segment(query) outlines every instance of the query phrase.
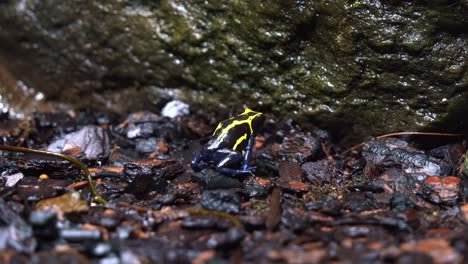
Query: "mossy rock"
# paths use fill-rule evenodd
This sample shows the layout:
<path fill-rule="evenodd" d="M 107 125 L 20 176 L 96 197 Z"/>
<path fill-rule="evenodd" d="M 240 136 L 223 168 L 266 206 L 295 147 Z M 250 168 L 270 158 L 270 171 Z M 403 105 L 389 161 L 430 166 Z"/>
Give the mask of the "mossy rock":
<path fill-rule="evenodd" d="M 467 102 L 468 8 L 466 1 L 367 1 L 288 1 L 270 0 L 192 1 L 172 0 L 150 1 L 109 0 L 97 1 L 31 1 L 0 1 L 0 55 L 8 68 L 20 80 L 44 94 L 50 100 L 60 100 L 80 106 L 99 105 L 122 111 L 144 109 L 153 110 L 163 88 L 178 89 L 180 96 L 209 112 L 225 113 L 246 104 L 253 108 L 285 117 L 291 117 L 332 130 L 339 139 L 361 141 L 365 136 L 394 131 L 422 129 L 451 115 L 450 110 Z M 443 130 L 457 130 L 449 126 L 436 129 Z"/>

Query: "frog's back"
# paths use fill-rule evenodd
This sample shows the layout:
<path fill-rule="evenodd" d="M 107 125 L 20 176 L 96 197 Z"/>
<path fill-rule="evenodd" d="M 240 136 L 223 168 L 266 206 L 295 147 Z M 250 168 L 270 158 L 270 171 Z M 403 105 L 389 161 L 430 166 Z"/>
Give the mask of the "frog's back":
<path fill-rule="evenodd" d="M 232 149 L 238 151 L 244 150 L 251 135 L 256 133 L 259 127 L 263 122 L 263 117 L 262 113 L 253 111 L 248 109 L 241 114 L 226 120 L 220 122 L 214 132 L 211 140 L 208 147 L 210 149 L 220 149 L 225 148 Z"/>

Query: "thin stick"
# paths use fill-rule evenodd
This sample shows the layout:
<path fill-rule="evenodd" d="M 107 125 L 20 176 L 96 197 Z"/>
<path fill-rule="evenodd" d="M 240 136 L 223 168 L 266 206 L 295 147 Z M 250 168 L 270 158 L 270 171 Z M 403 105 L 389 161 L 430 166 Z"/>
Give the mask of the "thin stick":
<path fill-rule="evenodd" d="M 92 180 L 91 175 L 87 167 L 84 163 L 77 159 L 73 157 L 58 153 L 48 151 L 31 149 L 23 147 L 0 145 L 0 150 L 15 152 L 28 153 L 41 155 L 53 157 L 69 161 L 70 162 L 81 169 L 85 174 L 87 178 L 88 183 L 95 200 L 102 204 L 107 204 L 107 201 L 100 196 L 95 187 Z"/>
<path fill-rule="evenodd" d="M 374 138 L 370 140 L 356 145 L 338 154 L 339 155 L 343 155 L 359 148 L 363 146 L 369 142 L 370 141 L 376 139 L 380 139 L 394 136 L 405 135 L 414 135 L 435 136 L 445 136 L 454 137 L 463 136 L 463 134 L 442 133 L 428 132 L 395 132 L 397 133 L 393 133 L 381 135 Z"/>

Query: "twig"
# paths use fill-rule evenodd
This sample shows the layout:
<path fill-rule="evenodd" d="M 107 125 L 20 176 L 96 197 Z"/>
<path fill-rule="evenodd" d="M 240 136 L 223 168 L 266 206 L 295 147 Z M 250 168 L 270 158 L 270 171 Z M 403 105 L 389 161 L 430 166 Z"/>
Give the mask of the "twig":
<path fill-rule="evenodd" d="M 66 155 L 58 153 L 48 151 L 31 149 L 23 147 L 0 145 L 0 150 L 14 152 L 28 153 L 47 156 L 53 157 L 69 161 L 70 162 L 81 169 L 85 174 L 87 178 L 88 183 L 95 200 L 99 203 L 103 204 L 107 204 L 107 201 L 100 196 L 95 187 L 92 180 L 91 175 L 87 167 L 84 163 L 77 159 L 73 157 Z"/>
<path fill-rule="evenodd" d="M 454 137 L 463 136 L 463 134 L 444 133 L 426 132 L 395 132 L 397 133 L 393 133 L 381 135 L 374 138 L 368 141 L 363 142 L 348 149 L 338 154 L 339 155 L 343 155 L 359 148 L 363 146 L 369 142 L 376 139 L 380 139 L 394 136 L 405 135 L 414 135 L 435 136 L 447 136 Z"/>

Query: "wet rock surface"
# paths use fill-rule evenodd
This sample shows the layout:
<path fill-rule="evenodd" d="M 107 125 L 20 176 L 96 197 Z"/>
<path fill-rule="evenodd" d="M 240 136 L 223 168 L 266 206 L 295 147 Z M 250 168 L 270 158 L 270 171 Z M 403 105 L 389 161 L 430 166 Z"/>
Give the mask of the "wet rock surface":
<path fill-rule="evenodd" d="M 5 263 L 169 263 L 320 263 L 325 262 L 350 263 L 463 263 L 468 245 L 466 234 L 468 221 L 467 192 L 468 183 L 463 169 L 467 143 L 457 138 L 454 143 L 426 150 L 412 146 L 413 142 L 399 139 L 371 141 L 361 150 L 356 150 L 345 155 L 332 155 L 340 147 L 324 136 L 314 136 L 314 152 L 304 139 L 309 132 L 296 129 L 297 135 L 290 134 L 290 122 L 274 121 L 259 135 L 253 153 L 254 176 L 231 177 L 207 168 L 195 174 L 189 164 L 195 149 L 200 146 L 197 139 L 185 138 L 195 125 L 187 120 L 203 120 L 190 114 L 181 118 L 168 119 L 148 112 L 108 119 L 101 125 L 93 118 L 85 119 L 78 111 L 69 118 L 66 128 L 60 129 L 60 122 L 46 119 L 63 118 L 50 112 L 42 117 L 41 122 L 51 124 L 51 135 L 42 137 L 40 133 L 27 133 L 15 138 L 3 133 L 8 140 L 21 138 L 22 142 L 36 148 L 47 146 L 59 138 L 90 128 L 109 132 L 109 159 L 89 160 L 82 152 L 74 152 L 78 158 L 87 163 L 97 190 L 109 203 L 97 205 L 81 172 L 69 163 L 36 155 L 0 152 L 0 262 Z M 140 153 L 135 145 L 145 137 L 162 141 L 156 155 Z M 184 133 L 161 136 L 167 127 L 181 129 Z M 133 129 L 146 132 L 134 137 L 127 137 L 127 132 Z M 279 135 L 288 135 L 287 144 L 282 145 Z M 87 141 L 80 141 L 77 147 L 84 151 Z M 165 149 L 165 159 L 158 153 Z M 150 122 L 151 129 L 141 125 Z M 96 112 L 96 116 L 107 116 Z"/>
<path fill-rule="evenodd" d="M 260 1 L 237 1 L 222 3 L 218 1 L 192 2 L 169 0 L 156 3 L 143 1 L 67 2 L 57 0 L 32 4 L 11 0 L 0 4 L 0 24 L 5 25 L 0 35 L 0 51 L 7 67 L 27 88 L 31 87 L 44 93 L 47 98 L 60 99 L 83 106 L 91 103 L 76 99 L 84 96 L 105 107 L 118 110 L 158 108 L 167 91 L 159 87 L 194 88 L 186 92 L 186 98 L 217 111 L 220 105 L 229 106 L 260 102 L 263 107 L 282 115 L 298 115 L 306 118 L 311 117 L 337 132 L 340 139 L 373 135 L 404 128 L 411 129 L 439 121 L 460 125 L 450 117 L 457 114 L 457 104 L 466 110 L 466 94 L 467 72 L 466 3 L 462 0 L 427 4 L 423 1 L 336 1 L 324 3 L 320 1 L 271 2 L 267 5 Z M 11 88 L 0 88 L 12 95 Z M 351 129 L 340 129 L 341 122 Z M 467 127 L 466 121 L 462 121 L 461 127 Z"/>

